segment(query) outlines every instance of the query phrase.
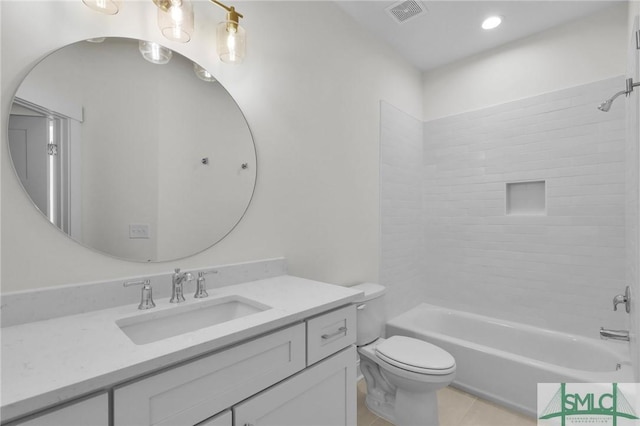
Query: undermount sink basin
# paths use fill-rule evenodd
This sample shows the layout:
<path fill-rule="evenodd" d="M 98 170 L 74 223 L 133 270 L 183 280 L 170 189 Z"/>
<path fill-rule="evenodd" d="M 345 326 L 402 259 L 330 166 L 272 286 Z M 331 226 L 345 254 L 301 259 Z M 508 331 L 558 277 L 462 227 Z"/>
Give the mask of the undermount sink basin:
<path fill-rule="evenodd" d="M 270 307 L 240 296 L 229 296 L 209 301 L 180 305 L 156 312 L 150 312 L 128 318 L 117 320 L 116 323 L 123 332 L 136 344 L 141 345 L 154 342 L 230 321 L 270 309 Z"/>

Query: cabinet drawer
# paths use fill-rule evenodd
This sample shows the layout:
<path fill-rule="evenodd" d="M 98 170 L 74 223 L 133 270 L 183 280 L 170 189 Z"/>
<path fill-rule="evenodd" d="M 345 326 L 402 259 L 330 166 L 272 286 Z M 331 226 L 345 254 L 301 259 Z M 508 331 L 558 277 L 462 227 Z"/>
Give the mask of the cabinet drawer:
<path fill-rule="evenodd" d="M 141 380 L 115 389 L 114 394 L 114 426 L 145 425 L 192 425 L 202 421 L 261 390 L 274 384 L 291 375 L 305 367 L 305 328 L 303 323 L 219 352 Z"/>
<path fill-rule="evenodd" d="M 307 322 L 307 365 L 310 365 L 356 342 L 356 310 L 355 305 L 350 305 L 310 319 Z"/>

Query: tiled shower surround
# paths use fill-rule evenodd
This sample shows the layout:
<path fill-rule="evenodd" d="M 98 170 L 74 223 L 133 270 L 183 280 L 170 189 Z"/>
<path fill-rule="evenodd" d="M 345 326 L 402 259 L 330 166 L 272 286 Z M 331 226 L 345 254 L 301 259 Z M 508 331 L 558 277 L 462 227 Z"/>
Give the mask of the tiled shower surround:
<path fill-rule="evenodd" d="M 381 113 L 381 195 L 382 241 L 381 282 L 389 287 L 392 316 L 421 301 L 597 338 L 600 325 L 609 328 L 628 328 L 628 322 L 624 309 L 612 312 L 612 298 L 625 289 L 625 103 L 614 104 L 609 113 L 598 112 L 597 105 L 624 86 L 623 76 L 422 123 L 383 102 Z M 544 181 L 545 210 L 508 215 L 506 195 L 507 183 Z"/>

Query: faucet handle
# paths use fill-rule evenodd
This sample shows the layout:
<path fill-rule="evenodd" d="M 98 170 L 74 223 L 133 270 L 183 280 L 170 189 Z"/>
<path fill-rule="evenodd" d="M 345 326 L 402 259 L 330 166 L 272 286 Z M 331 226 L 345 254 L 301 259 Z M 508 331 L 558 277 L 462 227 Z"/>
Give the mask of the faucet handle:
<path fill-rule="evenodd" d="M 617 295 L 613 298 L 613 305 L 614 311 L 617 311 L 617 305 L 621 303 L 625 303 L 625 309 L 627 313 L 630 313 L 630 305 L 631 301 L 630 288 L 628 285 L 625 290 L 625 295 L 621 294 Z"/>
<path fill-rule="evenodd" d="M 137 285 L 142 285 L 141 301 L 138 307 L 139 310 L 143 310 L 150 309 L 156 306 L 153 300 L 151 282 L 149 278 L 145 280 L 133 281 L 124 282 L 122 286 L 127 287 Z"/>
<path fill-rule="evenodd" d="M 125 287 L 128 287 L 136 285 L 150 286 L 151 283 L 149 278 L 144 280 L 132 281 L 127 281 L 123 283 L 124 288 Z"/>
<path fill-rule="evenodd" d="M 218 272 L 218 270 L 207 270 L 209 271 L 204 271 L 198 272 L 198 277 L 200 278 L 204 278 L 204 275 L 211 274 L 217 274 Z"/>
<path fill-rule="evenodd" d="M 208 297 L 208 292 L 207 294 L 205 279 L 205 275 L 210 274 L 216 274 L 219 272 L 216 270 L 211 270 L 205 271 L 198 272 L 198 277 L 196 287 L 196 291 L 193 298 L 203 298 Z"/>
<path fill-rule="evenodd" d="M 179 276 L 182 277 L 183 280 L 188 281 L 192 281 L 193 279 L 193 274 L 192 274 L 189 272 L 185 272 L 181 273 L 181 269 L 179 268 L 175 268 L 174 270 L 174 274 Z"/>

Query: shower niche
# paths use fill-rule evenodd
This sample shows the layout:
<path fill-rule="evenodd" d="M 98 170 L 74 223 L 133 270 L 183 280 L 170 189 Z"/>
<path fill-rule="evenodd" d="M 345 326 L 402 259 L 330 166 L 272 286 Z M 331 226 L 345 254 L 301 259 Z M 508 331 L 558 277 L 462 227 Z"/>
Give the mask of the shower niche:
<path fill-rule="evenodd" d="M 546 215 L 546 182 L 542 180 L 540 181 L 516 182 L 506 184 L 506 215 Z"/>

